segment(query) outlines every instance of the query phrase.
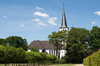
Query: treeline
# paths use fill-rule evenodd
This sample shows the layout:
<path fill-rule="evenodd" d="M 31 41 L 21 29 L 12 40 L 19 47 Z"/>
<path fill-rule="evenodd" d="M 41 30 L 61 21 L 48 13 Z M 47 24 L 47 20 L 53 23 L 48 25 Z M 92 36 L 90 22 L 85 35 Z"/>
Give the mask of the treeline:
<path fill-rule="evenodd" d="M 39 64 L 38 65 L 42 64 L 55 63 L 55 62 L 57 59 L 57 57 L 53 55 L 48 55 L 43 53 L 37 52 L 26 52 L 24 49 L 20 48 L 16 48 L 12 46 L 8 46 L 4 47 L 5 46 L 0 45 L 0 63 L 6 63 L 4 64 L 14 63 L 13 66 L 20 66 L 20 63 L 27 63 L 27 66 L 28 66 L 28 62 L 30 65 L 30 63 L 34 65 L 32 66 L 35 66 L 35 64 Z"/>
<path fill-rule="evenodd" d="M 65 62 L 70 63 L 82 63 L 84 58 L 92 54 L 92 53 L 97 51 L 100 47 L 100 27 L 95 26 L 90 30 L 88 30 L 84 28 L 78 28 L 72 27 L 70 31 L 68 32 L 68 36 L 66 44 L 67 44 L 67 52 L 64 58 Z"/>
<path fill-rule="evenodd" d="M 78 28 L 72 27 L 71 30 L 67 31 L 62 31 L 54 32 L 53 31 L 51 35 L 49 35 L 49 41 L 53 43 L 54 43 L 56 48 L 60 49 L 62 41 L 66 44 L 67 48 L 66 49 L 67 53 L 66 54 L 62 59 L 63 60 L 67 63 L 82 63 L 84 58 L 90 55 L 94 52 L 98 50 L 100 47 L 100 27 L 95 26 L 90 30 L 88 30 L 84 28 Z"/>
<path fill-rule="evenodd" d="M 0 38 L 0 45 L 7 46 L 12 46 L 16 48 L 19 48 L 20 47 L 24 49 L 25 50 L 27 50 L 28 46 L 27 40 L 22 38 L 23 37 L 17 36 L 10 36 L 5 39 Z"/>
<path fill-rule="evenodd" d="M 87 57 L 83 60 L 84 65 L 87 66 L 100 66 L 100 49 L 96 52 L 95 52 L 91 55 Z"/>

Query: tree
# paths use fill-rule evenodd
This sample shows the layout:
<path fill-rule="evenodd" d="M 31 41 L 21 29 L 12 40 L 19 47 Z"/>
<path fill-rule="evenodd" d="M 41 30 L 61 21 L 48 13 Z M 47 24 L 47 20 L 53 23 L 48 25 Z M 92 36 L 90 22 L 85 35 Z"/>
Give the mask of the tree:
<path fill-rule="evenodd" d="M 60 59 L 60 50 L 62 46 L 62 42 L 66 43 L 67 39 L 68 35 L 67 37 L 68 32 L 65 30 L 66 31 L 53 32 L 52 33 L 52 34 L 48 36 L 50 44 L 51 43 L 53 43 L 56 49 L 56 53 L 59 59 Z"/>
<path fill-rule="evenodd" d="M 100 28 L 96 26 L 94 26 L 90 32 L 90 46 L 89 44 L 90 48 L 94 51 L 97 51 L 100 47 Z"/>
<path fill-rule="evenodd" d="M 25 50 L 21 48 L 17 48 L 16 51 L 17 49 L 17 62 L 21 63 L 19 62 L 25 62 L 26 55 Z"/>
<path fill-rule="evenodd" d="M 64 58 L 67 63 L 81 63 L 83 59 L 84 58 L 91 54 L 91 50 L 87 47 L 89 47 L 89 37 L 90 39 L 89 34 L 89 30 L 87 30 L 83 28 L 73 28 L 75 27 L 71 28 L 71 29 L 68 33 L 67 47 L 67 52 Z"/>
<path fill-rule="evenodd" d="M 9 46 L 14 46 L 16 48 L 22 47 L 24 50 L 27 50 L 28 45 L 27 44 L 27 40 L 22 38 L 23 37 L 15 36 L 9 36 L 9 37 L 5 39 L 6 44 Z"/>
<path fill-rule="evenodd" d="M 33 48 L 30 48 L 32 52 L 38 52 L 40 51 L 36 48 L 32 47 Z"/>
<path fill-rule="evenodd" d="M 0 45 L 0 62 L 1 64 L 4 60 L 4 53 L 5 55 L 4 50 L 5 50 L 4 46 Z"/>
<path fill-rule="evenodd" d="M 16 48 L 12 46 L 7 46 L 5 49 L 5 55 L 4 56 L 5 62 L 9 62 L 7 63 L 14 62 L 12 63 L 16 62 L 17 56 Z"/>
<path fill-rule="evenodd" d="M 0 45 L 7 46 L 5 42 L 5 39 L 0 39 Z"/>
<path fill-rule="evenodd" d="M 37 61 L 37 56 L 36 52 L 26 52 L 26 59 L 28 63 L 34 63 L 34 66 L 35 66 L 35 64 Z"/>

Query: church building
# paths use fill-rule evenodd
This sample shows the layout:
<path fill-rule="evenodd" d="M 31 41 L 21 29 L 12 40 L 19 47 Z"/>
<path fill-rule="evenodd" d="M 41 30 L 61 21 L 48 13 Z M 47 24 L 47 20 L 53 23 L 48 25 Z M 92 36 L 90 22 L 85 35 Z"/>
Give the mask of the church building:
<path fill-rule="evenodd" d="M 49 41 L 43 41 L 35 40 L 37 41 L 33 41 L 29 44 L 29 48 L 28 52 L 32 51 L 29 49 L 33 47 L 38 49 L 40 53 L 41 52 L 48 54 L 55 55 L 56 55 L 57 57 L 56 52 L 54 45 L 54 44 L 49 43 Z M 67 30 L 68 31 L 67 23 L 66 18 L 65 11 L 63 7 L 63 12 L 62 17 L 61 28 L 60 26 L 59 31 Z M 65 48 L 66 50 L 66 45 L 64 44 L 62 44 L 62 46 L 60 50 L 60 59 L 65 56 L 66 52 Z"/>

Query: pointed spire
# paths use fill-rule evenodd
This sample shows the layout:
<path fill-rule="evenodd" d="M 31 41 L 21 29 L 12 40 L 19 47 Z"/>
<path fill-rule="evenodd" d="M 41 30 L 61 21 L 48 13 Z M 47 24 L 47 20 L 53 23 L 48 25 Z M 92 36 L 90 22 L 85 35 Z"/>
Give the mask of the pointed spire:
<path fill-rule="evenodd" d="M 67 23 L 65 14 L 64 5 L 63 3 L 63 11 L 62 20 L 61 27 L 67 27 Z"/>

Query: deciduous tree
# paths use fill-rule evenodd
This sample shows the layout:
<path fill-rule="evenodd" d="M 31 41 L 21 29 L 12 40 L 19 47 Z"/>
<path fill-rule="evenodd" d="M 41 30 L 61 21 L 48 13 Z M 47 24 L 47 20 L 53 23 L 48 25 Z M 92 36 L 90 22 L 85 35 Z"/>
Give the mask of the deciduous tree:
<path fill-rule="evenodd" d="M 24 50 L 27 50 L 28 45 L 27 44 L 27 40 L 22 38 L 23 37 L 17 36 L 9 36 L 9 37 L 5 39 L 7 45 L 10 46 L 14 46 L 16 48 L 22 47 Z"/>
<path fill-rule="evenodd" d="M 68 32 L 65 30 L 66 31 L 53 32 L 52 33 L 52 34 L 48 36 L 50 44 L 51 43 L 53 43 L 56 49 L 56 53 L 59 59 L 60 59 L 60 50 L 62 46 L 62 42 L 65 43 L 66 43 L 67 39 L 68 35 L 67 37 Z"/>

